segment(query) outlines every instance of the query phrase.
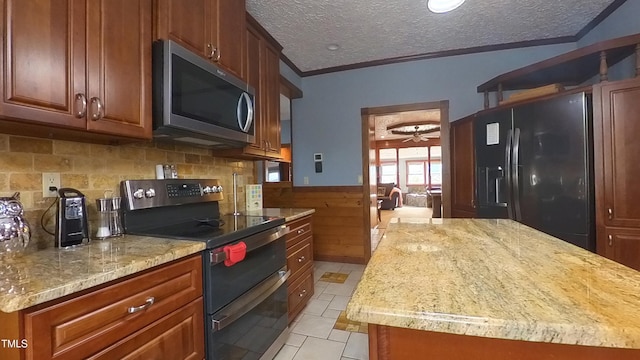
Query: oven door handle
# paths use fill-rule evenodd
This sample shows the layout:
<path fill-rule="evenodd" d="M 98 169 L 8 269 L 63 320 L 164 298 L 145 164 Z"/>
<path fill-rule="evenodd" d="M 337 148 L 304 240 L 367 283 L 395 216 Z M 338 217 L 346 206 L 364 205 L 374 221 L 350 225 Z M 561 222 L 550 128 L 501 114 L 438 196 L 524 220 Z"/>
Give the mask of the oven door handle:
<path fill-rule="evenodd" d="M 256 307 L 283 285 L 290 276 L 291 271 L 283 268 L 268 278 L 264 280 L 246 293 L 213 315 L 212 326 L 213 331 L 220 331 L 231 324 Z"/>
<path fill-rule="evenodd" d="M 255 234 L 240 240 L 246 244 L 246 252 L 249 252 L 275 241 L 289 233 L 290 230 L 289 226 L 282 225 L 275 230 L 274 228 L 270 234 L 266 235 L 262 233 Z M 213 266 L 226 260 L 227 256 L 223 249 L 225 247 L 220 247 L 209 252 L 210 261 L 210 265 Z M 236 244 L 239 242 L 228 244 L 231 245 Z"/>

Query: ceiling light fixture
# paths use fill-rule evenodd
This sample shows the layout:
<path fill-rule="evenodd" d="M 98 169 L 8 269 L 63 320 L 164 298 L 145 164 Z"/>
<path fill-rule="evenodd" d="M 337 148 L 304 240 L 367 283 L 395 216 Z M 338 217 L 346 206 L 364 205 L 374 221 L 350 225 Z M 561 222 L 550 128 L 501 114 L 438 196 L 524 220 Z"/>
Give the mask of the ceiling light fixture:
<path fill-rule="evenodd" d="M 428 8 L 431 12 L 438 13 L 445 13 L 453 10 L 457 8 L 463 4 L 466 0 L 428 0 L 427 4 Z"/>
<path fill-rule="evenodd" d="M 336 51 L 341 47 L 337 44 L 328 44 L 326 48 L 331 51 Z"/>

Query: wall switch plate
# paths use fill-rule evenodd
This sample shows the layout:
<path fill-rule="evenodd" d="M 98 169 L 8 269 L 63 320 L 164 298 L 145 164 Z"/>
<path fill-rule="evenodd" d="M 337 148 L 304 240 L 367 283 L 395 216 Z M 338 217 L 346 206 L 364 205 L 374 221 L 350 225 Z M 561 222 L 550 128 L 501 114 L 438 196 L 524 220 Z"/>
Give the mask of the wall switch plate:
<path fill-rule="evenodd" d="M 42 173 L 42 190 L 43 198 L 52 197 L 57 197 L 58 193 L 57 190 L 61 188 L 60 173 Z M 57 189 L 52 191 L 49 190 L 50 187 L 54 187 Z"/>
<path fill-rule="evenodd" d="M 306 175 L 303 179 L 303 181 L 304 185 L 308 185 L 309 183 L 309 177 L 306 177 Z"/>
<path fill-rule="evenodd" d="M 363 183 L 363 177 L 362 175 L 358 175 L 357 179 L 358 183 L 358 184 L 362 185 Z"/>

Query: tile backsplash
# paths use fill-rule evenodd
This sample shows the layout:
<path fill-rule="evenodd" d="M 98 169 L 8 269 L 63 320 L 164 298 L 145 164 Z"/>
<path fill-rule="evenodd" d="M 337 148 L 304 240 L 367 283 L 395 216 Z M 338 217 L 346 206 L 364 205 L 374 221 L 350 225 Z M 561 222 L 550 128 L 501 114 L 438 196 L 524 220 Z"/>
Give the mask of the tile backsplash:
<path fill-rule="evenodd" d="M 45 212 L 44 222 L 47 229 L 53 232 L 55 223 L 55 198 L 42 198 L 42 172 L 56 172 L 60 173 L 62 187 L 74 188 L 86 194 L 89 215 L 91 235 L 94 231 L 97 215 L 95 200 L 104 196 L 105 191 L 111 191 L 116 196 L 120 195 L 119 182 L 126 179 L 155 179 L 155 165 L 160 164 L 176 164 L 179 178 L 218 178 L 225 190 L 225 197 L 220 203 L 222 213 L 233 211 L 232 173 L 238 173 L 238 207 L 244 207 L 244 185 L 254 183 L 254 162 L 216 157 L 215 152 L 209 149 L 174 143 L 152 142 L 113 146 L 17 136 L 0 134 L 0 196 L 10 196 L 16 192 L 20 192 L 20 199 L 25 209 L 25 216 L 30 224 L 33 235 L 31 245 L 41 248 L 53 246 L 53 236 L 46 233 L 41 227 L 41 218 Z"/>

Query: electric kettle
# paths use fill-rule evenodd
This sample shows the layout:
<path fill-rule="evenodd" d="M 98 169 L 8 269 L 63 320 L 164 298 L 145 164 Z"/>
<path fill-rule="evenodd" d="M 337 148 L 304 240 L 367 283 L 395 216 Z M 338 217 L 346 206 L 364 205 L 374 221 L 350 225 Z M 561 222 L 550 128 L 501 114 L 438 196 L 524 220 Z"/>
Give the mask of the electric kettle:
<path fill-rule="evenodd" d="M 29 225 L 23 215 L 23 209 L 22 205 L 19 201 L 19 192 L 17 192 L 11 197 L 0 197 L 0 254 L 7 252 L 15 252 L 20 251 L 28 245 L 31 234 L 31 230 Z"/>
<path fill-rule="evenodd" d="M 88 231 L 88 223 L 85 196 L 80 191 L 70 188 L 60 188 L 58 191 L 59 197 L 57 205 L 55 237 L 56 243 L 56 247 L 62 248 L 81 244 L 89 240 Z"/>

